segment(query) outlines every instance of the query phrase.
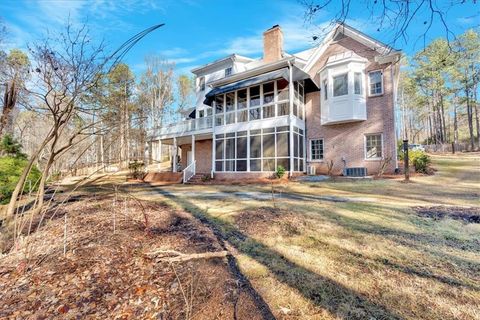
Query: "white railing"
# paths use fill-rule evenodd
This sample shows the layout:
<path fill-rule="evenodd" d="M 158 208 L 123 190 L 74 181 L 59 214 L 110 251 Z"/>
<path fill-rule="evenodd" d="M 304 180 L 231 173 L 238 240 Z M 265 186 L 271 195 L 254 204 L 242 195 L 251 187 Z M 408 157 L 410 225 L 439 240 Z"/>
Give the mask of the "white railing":
<path fill-rule="evenodd" d="M 195 174 L 196 170 L 196 161 L 193 161 L 191 164 L 186 167 L 183 171 L 183 183 L 185 183 L 189 181 Z"/>
<path fill-rule="evenodd" d="M 177 134 L 186 133 L 212 128 L 213 120 L 213 116 L 202 117 L 202 118 L 186 120 L 175 123 L 170 124 L 157 128 L 151 129 L 151 135 L 162 135 Z"/>

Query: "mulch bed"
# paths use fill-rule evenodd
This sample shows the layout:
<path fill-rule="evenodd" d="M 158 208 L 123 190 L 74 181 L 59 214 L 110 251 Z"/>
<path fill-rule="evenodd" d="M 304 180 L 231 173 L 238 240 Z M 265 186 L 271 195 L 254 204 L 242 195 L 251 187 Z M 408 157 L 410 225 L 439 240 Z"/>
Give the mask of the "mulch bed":
<path fill-rule="evenodd" d="M 114 196 L 95 200 L 87 199 L 66 204 L 61 213 L 29 237 L 29 258 L 25 259 L 26 246 L 24 242 L 17 251 L 0 257 L 0 319 L 183 319 L 187 318 L 204 319 L 261 319 L 262 315 L 251 295 L 239 285 L 239 281 L 229 268 L 226 258 L 197 259 L 189 261 L 170 263 L 151 258 L 148 253 L 157 250 L 173 250 L 187 254 L 222 251 L 223 248 L 211 230 L 186 213 L 157 203 L 142 201 L 143 212 L 138 202 L 121 198 L 114 201 Z M 64 214 L 67 214 L 67 254 L 63 256 Z M 112 231 L 115 219 L 115 233 Z"/>
<path fill-rule="evenodd" d="M 413 208 L 417 215 L 424 217 L 431 218 L 435 220 L 440 220 L 446 218 L 450 218 L 455 220 L 459 220 L 468 223 L 480 223 L 480 208 L 476 208 L 441 206 L 432 206 L 430 207 L 415 207 Z"/>

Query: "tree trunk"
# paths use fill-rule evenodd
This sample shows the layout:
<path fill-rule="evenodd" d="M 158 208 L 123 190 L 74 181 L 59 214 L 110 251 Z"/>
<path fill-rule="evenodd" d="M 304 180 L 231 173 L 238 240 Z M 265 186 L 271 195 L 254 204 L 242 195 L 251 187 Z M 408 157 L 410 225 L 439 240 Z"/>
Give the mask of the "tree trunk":
<path fill-rule="evenodd" d="M 2 114 L 0 118 L 0 137 L 5 133 L 13 134 L 13 130 L 11 118 L 11 113 L 15 107 L 17 99 L 18 93 L 15 82 L 15 77 L 12 82 L 6 84 L 3 105 Z"/>
<path fill-rule="evenodd" d="M 475 86 L 474 95 L 474 102 L 475 116 L 477 139 L 477 148 L 480 149 L 480 124 L 478 110 L 477 92 L 477 88 Z"/>
<path fill-rule="evenodd" d="M 467 115 L 469 132 L 470 140 L 470 150 L 473 151 L 474 149 L 474 142 L 473 123 L 473 112 L 470 97 L 470 91 L 468 87 L 466 89 Z"/>

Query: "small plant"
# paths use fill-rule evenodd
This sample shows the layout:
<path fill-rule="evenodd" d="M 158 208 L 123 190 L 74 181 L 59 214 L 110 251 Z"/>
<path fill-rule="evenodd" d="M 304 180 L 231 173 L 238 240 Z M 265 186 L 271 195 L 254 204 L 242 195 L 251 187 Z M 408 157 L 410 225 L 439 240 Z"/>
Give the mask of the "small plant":
<path fill-rule="evenodd" d="M 276 177 L 280 179 L 281 178 L 285 175 L 286 169 L 282 166 L 281 165 L 277 167 L 276 172 Z"/>
<path fill-rule="evenodd" d="M 332 172 L 334 164 L 333 160 L 328 160 L 326 161 L 327 169 L 327 175 L 330 176 L 332 175 Z"/>
<path fill-rule="evenodd" d="M 144 173 L 144 165 L 143 161 L 134 160 L 134 161 L 129 163 L 128 168 L 129 168 L 131 177 L 135 179 L 143 179 Z"/>
<path fill-rule="evenodd" d="M 391 162 L 393 157 L 391 156 L 385 156 L 380 163 L 379 170 L 377 175 L 378 177 L 382 177 L 386 170 L 388 166 Z"/>
<path fill-rule="evenodd" d="M 429 172 L 429 167 L 431 163 L 431 158 L 425 153 L 421 151 L 415 151 L 415 155 L 412 160 L 416 172 L 427 173 Z"/>
<path fill-rule="evenodd" d="M 204 182 L 207 182 L 211 180 L 211 176 L 207 174 L 205 175 L 203 175 L 201 179 L 203 183 Z"/>

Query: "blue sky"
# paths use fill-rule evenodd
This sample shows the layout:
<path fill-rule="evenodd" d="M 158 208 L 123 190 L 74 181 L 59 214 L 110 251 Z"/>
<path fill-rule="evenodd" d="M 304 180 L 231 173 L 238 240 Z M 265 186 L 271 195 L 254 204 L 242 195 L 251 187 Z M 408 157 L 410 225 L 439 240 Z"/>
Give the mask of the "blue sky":
<path fill-rule="evenodd" d="M 47 32 L 55 33 L 64 26 L 68 15 L 74 23 L 87 22 L 96 40 L 105 39 L 109 46 L 113 50 L 134 34 L 154 24 L 165 23 L 166 25 L 143 39 L 128 55 L 125 60 L 137 74 L 144 70 L 144 56 L 152 54 L 159 55 L 177 64 L 177 73 L 184 73 L 195 67 L 233 53 L 260 58 L 262 50 L 262 32 L 277 23 L 282 27 L 285 39 L 285 48 L 287 52 L 294 52 L 309 48 L 313 45 L 312 35 L 318 33 L 318 27 L 332 19 L 334 7 L 330 7 L 331 12 L 322 11 L 314 23 L 306 25 L 304 21 L 304 8 L 297 0 L 257 1 L 185 0 L 165 0 L 161 1 L 137 0 L 116 1 L 112 0 L 23 0 L 1 0 L 0 5 L 0 16 L 10 33 L 5 50 L 14 47 L 25 48 L 28 43 L 40 38 Z M 480 24 L 480 5 L 467 0 L 468 3 L 448 11 L 447 22 L 455 34 L 459 34 L 467 29 Z M 369 13 L 363 6 L 363 1 L 353 1 L 350 24 L 373 37 L 388 43 L 392 40 L 388 31 L 378 32 L 375 24 L 371 22 Z M 409 33 L 409 41 L 396 43 L 396 47 L 410 55 L 423 47 L 423 40 L 418 40 L 426 16 L 421 16 L 417 21 L 413 21 Z M 433 25 L 426 42 L 436 37 L 445 36 L 445 32 L 438 22 Z M 445 0 L 438 3 L 449 3 L 451 0 Z"/>

